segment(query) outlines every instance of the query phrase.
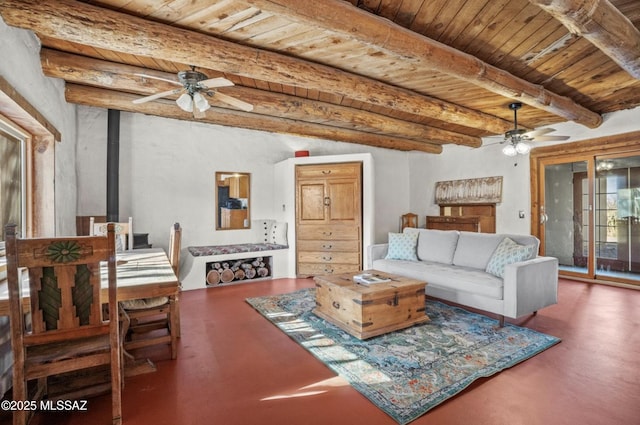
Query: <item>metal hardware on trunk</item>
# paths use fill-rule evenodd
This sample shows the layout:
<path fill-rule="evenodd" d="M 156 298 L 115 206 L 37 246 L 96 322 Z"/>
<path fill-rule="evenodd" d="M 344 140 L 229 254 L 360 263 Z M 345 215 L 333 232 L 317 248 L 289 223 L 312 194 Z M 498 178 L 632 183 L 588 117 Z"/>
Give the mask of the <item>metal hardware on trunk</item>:
<path fill-rule="evenodd" d="M 394 295 L 393 299 L 387 302 L 387 304 L 394 307 L 399 305 L 399 299 L 398 292 L 395 292 Z"/>

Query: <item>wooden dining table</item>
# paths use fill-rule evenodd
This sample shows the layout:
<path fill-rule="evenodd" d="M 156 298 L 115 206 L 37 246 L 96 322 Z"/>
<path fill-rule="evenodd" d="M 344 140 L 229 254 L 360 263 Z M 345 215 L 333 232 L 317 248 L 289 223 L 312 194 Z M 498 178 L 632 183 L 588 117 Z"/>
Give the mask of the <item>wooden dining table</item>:
<path fill-rule="evenodd" d="M 124 251 L 116 255 L 117 292 L 117 300 L 121 301 L 162 296 L 177 297 L 179 293 L 179 282 L 165 252 L 160 248 Z M 135 359 L 125 351 L 125 375 L 130 376 L 155 371 L 155 365 L 147 359 Z M 0 283 L 0 316 L 9 316 L 9 309 L 8 288 L 6 279 Z M 101 300 L 107 303 L 108 295 L 107 262 L 103 262 L 101 266 Z M 30 308 L 30 303 L 28 279 L 23 272 L 23 308 L 26 313 Z"/>
<path fill-rule="evenodd" d="M 117 263 L 117 297 L 118 301 L 161 296 L 177 296 L 179 291 L 179 282 L 165 252 L 160 248 L 132 250 L 118 253 L 116 257 Z M 0 316 L 9 316 L 9 309 L 8 289 L 6 280 L 0 283 Z M 101 275 L 102 285 L 101 298 L 105 303 L 108 298 L 107 266 L 105 261 L 101 268 Z M 22 288 L 23 292 L 23 303 L 26 312 L 30 309 L 29 292 L 29 286 L 23 282 Z"/>

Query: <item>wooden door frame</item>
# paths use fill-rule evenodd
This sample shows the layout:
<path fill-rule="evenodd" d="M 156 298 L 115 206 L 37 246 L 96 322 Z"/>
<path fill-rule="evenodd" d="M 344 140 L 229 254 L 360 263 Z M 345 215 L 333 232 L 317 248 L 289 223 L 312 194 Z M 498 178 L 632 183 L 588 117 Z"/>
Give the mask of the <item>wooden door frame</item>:
<path fill-rule="evenodd" d="M 638 144 L 640 140 L 640 130 L 621 134 L 582 141 L 547 146 L 533 149 L 530 154 L 530 184 L 531 196 L 530 225 L 532 234 L 540 239 L 541 255 L 544 255 L 545 238 L 540 226 L 541 208 L 544 203 L 543 197 L 544 193 L 544 166 L 551 163 L 571 162 L 588 160 L 588 169 L 595 167 L 593 164 L 596 157 L 608 155 L 628 155 L 636 152 L 640 155 Z M 589 255 L 589 261 L 588 274 L 595 274 L 595 267 L 593 255 Z M 594 172 L 589 172 L 589 187 L 593 187 Z M 594 240 L 590 237 L 590 253 L 594 252 L 593 246 Z M 593 208 L 590 214 L 589 222 L 593 225 Z M 593 192 L 590 191 L 590 202 L 593 206 Z M 635 146 L 631 145 L 635 141 Z"/>

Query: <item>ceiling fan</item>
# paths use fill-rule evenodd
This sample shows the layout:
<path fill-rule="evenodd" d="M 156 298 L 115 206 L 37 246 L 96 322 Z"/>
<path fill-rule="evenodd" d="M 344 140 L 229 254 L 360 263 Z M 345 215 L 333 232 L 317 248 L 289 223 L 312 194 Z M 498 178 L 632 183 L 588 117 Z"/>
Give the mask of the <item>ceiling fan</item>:
<path fill-rule="evenodd" d="M 509 109 L 514 110 L 514 128 L 505 132 L 504 139 L 501 143 L 507 143 L 507 144 L 502 151 L 506 156 L 514 156 L 518 154 L 526 155 L 532 147 L 526 142 L 543 141 L 557 141 L 566 140 L 570 138 L 569 136 L 547 136 L 545 135 L 556 130 L 549 128 L 545 128 L 537 130 L 528 131 L 518 127 L 517 116 L 517 111 L 522 107 L 522 103 L 518 102 L 509 103 Z"/>
<path fill-rule="evenodd" d="M 133 103 L 138 104 L 143 103 L 164 97 L 181 93 L 180 97 L 176 100 L 176 104 L 183 110 L 187 112 L 193 112 L 194 118 L 203 118 L 206 110 L 210 109 L 210 105 L 204 95 L 217 98 L 220 101 L 248 112 L 253 110 L 253 105 L 238 99 L 219 92 L 214 88 L 232 86 L 235 84 L 228 79 L 220 77 L 210 79 L 204 74 L 195 70 L 195 66 L 191 66 L 191 70 L 177 72 L 177 81 L 145 74 L 134 74 L 145 78 L 149 78 L 164 81 L 181 86 L 180 88 L 161 92 L 134 100 Z"/>

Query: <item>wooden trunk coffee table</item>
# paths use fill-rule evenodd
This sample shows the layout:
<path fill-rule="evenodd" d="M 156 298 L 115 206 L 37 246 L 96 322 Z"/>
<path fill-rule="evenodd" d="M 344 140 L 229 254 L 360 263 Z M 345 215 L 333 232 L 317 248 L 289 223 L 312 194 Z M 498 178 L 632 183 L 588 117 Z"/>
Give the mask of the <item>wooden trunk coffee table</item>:
<path fill-rule="evenodd" d="M 360 339 L 364 339 L 429 321 L 428 317 L 425 313 L 425 290 L 426 282 L 372 270 L 362 272 L 333 275 L 315 276 L 316 288 L 316 307 L 312 312 Z M 391 279 L 387 282 L 367 285 L 356 283 L 353 278 L 355 274 L 369 273 L 375 276 Z"/>

